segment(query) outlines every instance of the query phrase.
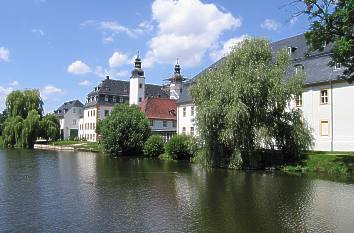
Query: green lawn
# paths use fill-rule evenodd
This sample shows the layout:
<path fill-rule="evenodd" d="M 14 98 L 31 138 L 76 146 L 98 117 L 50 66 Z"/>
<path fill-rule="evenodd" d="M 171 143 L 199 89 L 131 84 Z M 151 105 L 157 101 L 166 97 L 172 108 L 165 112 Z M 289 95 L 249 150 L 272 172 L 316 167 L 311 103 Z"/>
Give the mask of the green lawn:
<path fill-rule="evenodd" d="M 349 177 L 354 178 L 354 152 L 310 152 L 306 154 L 306 155 L 304 160 L 299 163 L 295 165 L 289 165 L 284 168 L 285 171 L 293 173 L 303 173 L 324 175 L 329 177 L 334 176 Z"/>
<path fill-rule="evenodd" d="M 64 146 L 73 147 L 77 149 L 77 150 L 88 151 L 99 152 L 103 152 L 103 148 L 101 144 L 93 142 L 82 141 L 64 140 L 63 141 L 59 141 L 53 142 L 50 144 L 57 146 Z"/>

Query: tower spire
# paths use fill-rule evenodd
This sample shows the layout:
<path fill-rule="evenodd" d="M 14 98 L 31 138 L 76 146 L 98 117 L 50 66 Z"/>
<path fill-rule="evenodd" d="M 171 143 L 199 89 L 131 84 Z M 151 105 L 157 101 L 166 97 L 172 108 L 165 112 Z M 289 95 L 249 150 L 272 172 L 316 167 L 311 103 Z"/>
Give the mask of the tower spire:
<path fill-rule="evenodd" d="M 179 60 L 177 56 L 176 61 L 175 70 L 175 74 L 180 74 L 181 68 L 179 64 Z"/>
<path fill-rule="evenodd" d="M 141 68 L 141 62 L 142 64 L 140 57 L 140 52 L 138 49 L 137 54 L 137 56 L 135 60 L 135 68 Z"/>

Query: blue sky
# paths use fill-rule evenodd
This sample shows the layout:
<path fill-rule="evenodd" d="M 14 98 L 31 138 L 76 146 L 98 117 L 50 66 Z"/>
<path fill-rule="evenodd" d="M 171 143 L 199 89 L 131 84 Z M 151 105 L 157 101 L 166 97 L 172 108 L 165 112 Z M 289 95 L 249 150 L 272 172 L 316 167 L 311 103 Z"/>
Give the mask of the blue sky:
<path fill-rule="evenodd" d="M 308 27 L 308 21 L 304 16 L 290 20 L 294 7 L 286 6 L 291 0 L 269 0 L 265 1 L 253 0 L 244 1 L 238 0 L 157 0 L 153 1 L 141 0 L 119 1 L 113 0 L 0 0 L 0 111 L 4 108 L 5 97 L 11 90 L 31 88 L 39 89 L 45 104 L 45 111 L 49 112 L 57 108 L 65 101 L 73 99 L 85 100 L 86 94 L 108 74 L 115 79 L 129 80 L 134 55 L 140 50 L 147 83 L 161 84 L 162 80 L 172 75 L 176 56 L 179 59 L 184 75 L 190 78 L 228 52 L 230 45 L 247 37 L 265 37 L 272 41 L 278 40 L 305 32 Z"/>

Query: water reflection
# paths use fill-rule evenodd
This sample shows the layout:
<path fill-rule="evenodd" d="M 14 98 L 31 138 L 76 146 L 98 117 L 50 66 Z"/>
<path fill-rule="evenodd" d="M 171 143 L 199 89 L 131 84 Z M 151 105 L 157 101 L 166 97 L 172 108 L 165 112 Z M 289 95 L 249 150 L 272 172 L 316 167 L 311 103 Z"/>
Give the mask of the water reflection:
<path fill-rule="evenodd" d="M 280 174 L 252 172 L 241 172 L 216 169 L 207 169 L 187 163 L 144 159 L 112 158 L 92 153 L 67 153 L 24 151 L 0 151 L 0 231 L 41 232 L 55 231 L 68 232 L 133 232 L 313 232 L 333 231 L 338 232 L 351 232 L 354 226 L 354 186 L 346 184 L 304 178 Z"/>

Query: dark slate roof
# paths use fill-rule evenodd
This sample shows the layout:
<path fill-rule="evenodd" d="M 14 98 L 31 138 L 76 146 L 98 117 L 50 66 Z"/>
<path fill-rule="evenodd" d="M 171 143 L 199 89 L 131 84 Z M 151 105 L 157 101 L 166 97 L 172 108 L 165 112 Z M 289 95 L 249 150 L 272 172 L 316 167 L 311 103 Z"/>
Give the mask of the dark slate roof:
<path fill-rule="evenodd" d="M 292 47 L 293 51 L 291 55 L 292 63 L 288 68 L 287 73 L 289 75 L 294 72 L 296 65 L 303 65 L 306 79 L 305 80 L 305 85 L 311 85 L 313 84 L 327 82 L 331 80 L 338 80 L 340 76 L 342 71 L 336 71 L 332 66 L 331 68 L 328 64 L 331 60 L 330 56 L 332 47 L 332 44 L 328 44 L 323 51 L 315 51 L 308 54 L 308 47 L 306 39 L 303 33 L 295 36 L 271 43 L 271 45 L 274 55 L 282 49 L 287 49 L 288 47 Z M 212 68 L 216 68 L 224 61 L 225 57 L 224 57 L 213 64 L 192 78 L 189 83 L 187 83 L 184 85 L 182 94 L 176 104 L 189 103 L 193 101 L 189 94 L 189 86 L 193 83 L 203 74 Z"/>
<path fill-rule="evenodd" d="M 124 97 L 128 100 L 129 99 L 130 83 L 129 81 L 119 80 L 115 80 L 107 78 L 101 82 L 102 83 L 95 87 L 93 91 L 89 93 L 87 97 L 91 97 L 99 95 L 120 96 Z M 163 90 L 161 85 L 149 84 L 145 84 L 145 97 L 152 97 L 152 96 L 165 98 L 169 98 L 169 93 Z M 97 102 L 96 100 L 92 102 L 90 102 L 85 104 L 85 107 L 95 106 L 97 104 L 112 105 L 116 103 L 111 103 L 104 101 L 104 98 L 99 98 Z"/>
<path fill-rule="evenodd" d="M 72 107 L 83 107 L 84 105 L 78 100 L 73 100 L 71 101 L 65 102 L 65 103 L 61 105 L 58 109 L 54 111 L 54 114 L 61 118 L 64 117 L 65 113 L 69 111 Z"/>

